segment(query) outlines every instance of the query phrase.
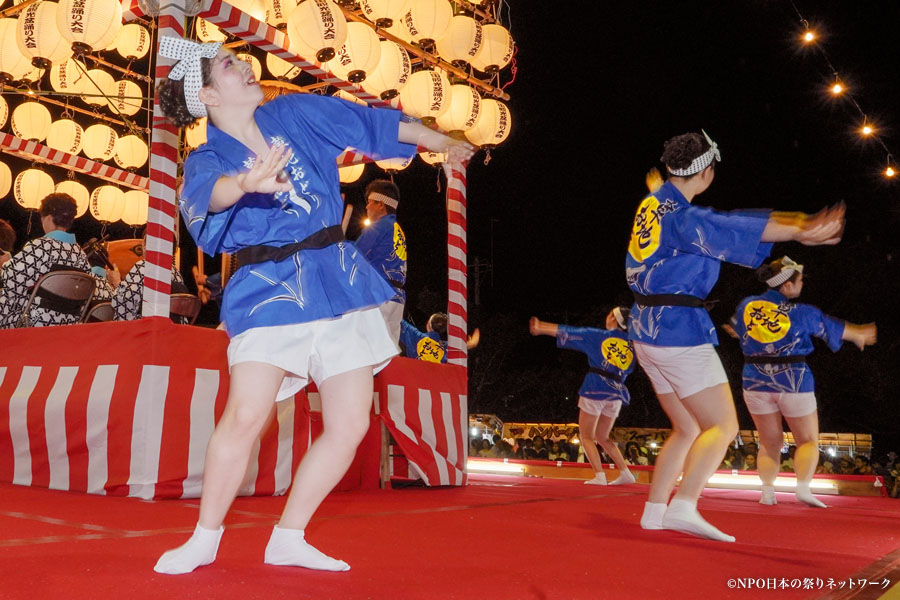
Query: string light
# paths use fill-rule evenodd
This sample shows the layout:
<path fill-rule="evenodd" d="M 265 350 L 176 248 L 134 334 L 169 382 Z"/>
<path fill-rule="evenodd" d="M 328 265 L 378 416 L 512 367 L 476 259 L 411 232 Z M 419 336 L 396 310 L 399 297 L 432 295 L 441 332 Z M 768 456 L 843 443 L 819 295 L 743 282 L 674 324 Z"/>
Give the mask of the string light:
<path fill-rule="evenodd" d="M 810 44 L 816 40 L 816 34 L 812 31 L 807 29 L 805 33 L 803 34 L 802 39 L 805 44 Z"/>
<path fill-rule="evenodd" d="M 873 127 L 872 126 L 868 124 L 864 124 L 860 130 L 860 133 L 864 136 L 868 136 L 872 135 L 875 131 Z"/>
<path fill-rule="evenodd" d="M 835 82 L 830 88 L 831 93 L 835 96 L 841 95 L 847 89 L 839 82 Z"/>
<path fill-rule="evenodd" d="M 892 166 L 888 165 L 884 172 L 885 177 L 890 178 L 894 177 L 895 176 L 897 172 Z"/>

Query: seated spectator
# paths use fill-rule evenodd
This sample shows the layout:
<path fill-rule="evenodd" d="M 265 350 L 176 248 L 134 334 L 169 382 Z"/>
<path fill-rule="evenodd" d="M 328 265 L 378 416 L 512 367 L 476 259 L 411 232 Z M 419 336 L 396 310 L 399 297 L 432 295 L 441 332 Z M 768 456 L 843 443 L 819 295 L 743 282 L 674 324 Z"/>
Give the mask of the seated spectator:
<path fill-rule="evenodd" d="M 144 285 L 144 274 L 146 262 L 143 258 L 136 262 L 128 273 L 121 281 L 116 288 L 112 298 L 112 307 L 115 313 L 115 321 L 127 321 L 139 319 L 142 315 L 142 305 Z M 188 290 L 180 273 L 173 264 L 171 271 L 171 293 L 188 293 Z"/>
<path fill-rule="evenodd" d="M 504 440 L 502 440 L 495 446 L 500 448 L 500 449 L 497 455 L 498 458 L 514 458 L 513 450 L 509 443 Z"/>
<path fill-rule="evenodd" d="M 548 452 L 546 447 L 542 436 L 536 436 L 533 438 L 532 457 L 530 457 L 534 460 L 548 460 Z"/>
<path fill-rule="evenodd" d="M 829 459 L 825 459 L 820 461 L 819 465 L 816 470 L 816 473 L 829 474 L 834 474 L 834 465 Z"/>
<path fill-rule="evenodd" d="M 492 458 L 492 454 L 493 446 L 490 441 L 486 440 L 482 440 L 481 450 L 480 450 L 478 456 L 486 458 Z"/>
<path fill-rule="evenodd" d="M 854 458 L 855 466 L 854 464 L 853 474 L 866 475 L 873 475 L 873 470 L 870 464 L 868 457 L 861 455 L 859 455 Z"/>
<path fill-rule="evenodd" d="M 649 465 L 649 460 L 645 455 L 641 453 L 641 449 L 636 442 L 631 441 L 631 442 L 626 443 L 625 452 L 625 460 L 631 465 Z"/>
<path fill-rule="evenodd" d="M 783 459 L 780 467 L 780 471 L 785 472 L 794 472 L 794 458 L 796 451 L 796 446 L 790 446 L 788 450 L 787 454 L 782 454 Z"/>
<path fill-rule="evenodd" d="M 550 447 L 548 454 L 548 459 L 555 461 L 568 461 L 568 454 L 562 450 L 558 441 L 553 441 Z"/>
<path fill-rule="evenodd" d="M 475 438 L 470 441 L 469 452 L 469 456 L 479 456 L 480 451 L 482 446 L 482 438 Z"/>
<path fill-rule="evenodd" d="M 835 469 L 836 473 L 843 474 L 852 474 L 853 472 L 854 466 L 848 457 L 843 457 L 838 461 L 838 465 Z"/>
<path fill-rule="evenodd" d="M 44 236 L 27 242 L 20 252 L 10 258 L 5 258 L 0 273 L 0 328 L 14 328 L 19 326 L 20 317 L 35 284 L 40 277 L 53 270 L 73 270 L 90 272 L 90 265 L 84 253 L 76 242 L 74 235 L 68 232 L 76 215 L 77 204 L 71 196 L 61 193 L 53 193 L 43 199 L 39 210 Z M 78 323 L 80 316 L 65 311 L 55 298 L 48 296 L 37 296 L 29 315 L 29 322 L 24 326 L 39 326 Z M 51 308 L 54 304 L 58 309 Z"/>
<path fill-rule="evenodd" d="M 501 453 L 503 449 L 501 445 L 502 439 L 500 435 L 494 434 L 492 438 L 493 442 L 492 446 L 490 450 L 490 457 L 495 458 L 501 457 Z"/>
<path fill-rule="evenodd" d="M 757 471 L 757 458 L 756 454 L 747 454 L 744 458 L 744 466 L 743 470 L 750 471 Z"/>

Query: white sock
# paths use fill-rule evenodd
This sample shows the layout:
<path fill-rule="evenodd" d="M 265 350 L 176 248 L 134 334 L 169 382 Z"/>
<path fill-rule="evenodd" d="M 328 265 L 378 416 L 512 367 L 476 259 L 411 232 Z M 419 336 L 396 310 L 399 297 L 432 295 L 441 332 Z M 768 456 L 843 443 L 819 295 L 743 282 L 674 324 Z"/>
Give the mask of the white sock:
<path fill-rule="evenodd" d="M 596 485 L 600 485 L 604 486 L 608 484 L 607 483 L 606 477 L 604 472 L 598 472 L 600 473 L 595 473 L 595 477 L 593 479 L 585 481 L 584 484 Z"/>
<path fill-rule="evenodd" d="M 734 542 L 735 538 L 722 532 L 704 520 L 696 508 L 696 503 L 687 500 L 673 499 L 670 503 L 662 520 L 663 528 L 681 532 L 718 541 Z"/>
<path fill-rule="evenodd" d="M 640 522 L 642 529 L 655 530 L 663 529 L 662 523 L 663 517 L 667 508 L 667 503 L 657 503 L 645 502 L 644 510 Z"/>
<path fill-rule="evenodd" d="M 796 485 L 795 495 L 797 499 L 811 506 L 821 508 L 827 508 L 827 505 L 816 499 L 810 490 L 810 482 L 805 482 L 797 481 L 797 487 Z"/>
<path fill-rule="evenodd" d="M 634 476 L 628 469 L 620 472 L 619 476 L 613 481 L 608 484 L 610 485 L 626 485 L 630 484 L 635 483 L 636 480 Z"/>
<path fill-rule="evenodd" d="M 156 572 L 166 574 L 182 574 L 189 573 L 198 567 L 210 564 L 215 560 L 219 544 L 225 527 L 221 527 L 217 530 L 203 529 L 198 523 L 191 537 L 184 545 L 166 552 L 161 556 L 154 568 Z"/>
<path fill-rule="evenodd" d="M 765 505 L 777 505 L 777 500 L 775 494 L 775 487 L 771 486 L 763 485 L 761 497 L 758 503 Z"/>
<path fill-rule="evenodd" d="M 283 529 L 276 525 L 271 536 L 265 551 L 265 563 L 270 565 L 297 566 L 316 570 L 335 571 L 346 571 L 351 568 L 346 562 L 329 557 L 307 543 L 304 538 L 304 530 Z"/>

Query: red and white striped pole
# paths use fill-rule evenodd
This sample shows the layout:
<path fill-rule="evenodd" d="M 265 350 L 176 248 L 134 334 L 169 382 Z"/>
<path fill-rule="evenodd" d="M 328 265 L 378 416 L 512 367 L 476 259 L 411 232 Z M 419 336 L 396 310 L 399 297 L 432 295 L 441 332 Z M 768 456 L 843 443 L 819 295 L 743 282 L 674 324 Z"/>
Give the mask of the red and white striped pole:
<path fill-rule="evenodd" d="M 456 165 L 451 169 L 447 184 L 448 251 L 448 363 L 467 366 L 467 254 L 466 231 L 466 162 L 461 165 Z"/>
<path fill-rule="evenodd" d="M 150 200 L 146 235 L 144 285 L 142 317 L 162 316 L 168 317 L 170 309 L 171 274 L 174 234 L 176 223 L 176 198 L 175 194 L 179 138 L 178 128 L 166 121 L 158 103 L 154 101 L 152 124 L 150 170 Z M 161 36 L 183 37 L 184 32 L 186 0 L 176 0 L 160 4 L 157 33 L 157 44 Z M 167 75 L 175 61 L 161 56 L 157 51 L 155 75 L 157 86 Z"/>

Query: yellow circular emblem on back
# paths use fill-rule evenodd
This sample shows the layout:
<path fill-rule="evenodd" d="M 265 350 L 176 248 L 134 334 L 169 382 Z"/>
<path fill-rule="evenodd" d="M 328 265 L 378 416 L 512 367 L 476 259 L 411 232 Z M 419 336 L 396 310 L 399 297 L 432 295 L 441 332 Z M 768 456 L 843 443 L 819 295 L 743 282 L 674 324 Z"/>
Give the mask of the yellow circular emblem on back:
<path fill-rule="evenodd" d="M 761 300 L 748 303 L 745 307 L 742 318 L 748 334 L 753 339 L 762 343 L 768 343 L 780 340 L 786 336 L 790 328 L 791 324 L 788 313 L 777 305 L 771 302 Z"/>
<path fill-rule="evenodd" d="M 407 260 L 407 252 L 405 236 L 399 224 L 394 222 L 393 241 L 393 246 L 394 252 L 399 259 L 404 261 Z"/>
<path fill-rule="evenodd" d="M 639 207 L 635 216 L 630 242 L 628 248 L 629 253 L 637 262 L 642 262 L 652 255 L 658 247 L 661 229 L 661 223 L 658 212 L 659 202 L 656 197 L 651 195 L 644 199 Z"/>
<path fill-rule="evenodd" d="M 612 365 L 624 371 L 628 369 L 632 363 L 633 359 L 633 353 L 628 343 L 622 339 L 616 338 L 608 338 L 601 343 L 601 350 L 604 358 Z"/>

